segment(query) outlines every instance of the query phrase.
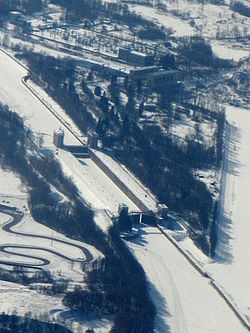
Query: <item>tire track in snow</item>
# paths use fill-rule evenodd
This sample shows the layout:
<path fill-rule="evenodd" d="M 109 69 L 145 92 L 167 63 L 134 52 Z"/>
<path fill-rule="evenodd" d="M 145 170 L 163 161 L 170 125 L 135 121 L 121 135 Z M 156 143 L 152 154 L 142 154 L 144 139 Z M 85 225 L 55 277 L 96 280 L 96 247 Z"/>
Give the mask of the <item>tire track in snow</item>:
<path fill-rule="evenodd" d="M 153 256 L 155 260 L 150 259 L 152 263 L 153 261 L 153 265 L 157 274 L 158 281 L 160 282 L 161 287 L 163 286 L 164 293 L 168 298 L 169 292 L 169 290 L 172 294 L 172 295 L 174 302 L 174 313 L 173 315 L 175 319 L 175 332 L 180 333 L 188 333 L 187 325 L 185 319 L 184 313 L 181 302 L 178 290 L 175 283 L 173 278 L 169 270 L 166 265 L 158 254 L 151 251 L 147 251 Z M 159 269 L 159 265 L 158 264 L 159 264 L 164 267 L 164 269 L 167 273 L 163 279 L 162 273 Z M 156 265 L 156 260 L 159 263 L 157 264 Z M 166 283 L 166 276 L 168 281 Z"/>
<path fill-rule="evenodd" d="M 150 262 L 150 266 L 153 270 L 153 274 L 156 278 L 158 283 L 154 283 L 160 285 L 160 291 L 158 288 L 158 292 L 166 299 L 173 299 L 173 313 L 171 313 L 174 319 L 173 321 L 175 329 L 174 328 L 174 333 L 189 333 L 186 322 L 178 290 L 171 274 L 165 263 L 164 263 L 159 255 L 154 252 L 147 249 L 147 251 L 139 245 L 133 242 L 133 247 L 135 247 L 147 258 L 147 262 Z M 160 266 L 164 267 L 165 275 L 163 276 Z M 161 333 L 163 331 L 156 330 Z M 151 283 L 153 281 L 150 279 Z"/>
<path fill-rule="evenodd" d="M 48 252 L 57 256 L 65 260 L 76 262 L 88 262 L 93 261 L 94 258 L 89 250 L 83 246 L 68 241 L 41 235 L 15 231 L 12 228 L 17 225 L 21 222 L 23 218 L 23 214 L 18 212 L 13 208 L 0 204 L 0 212 L 5 214 L 11 216 L 11 220 L 6 222 L 2 227 L 1 225 L 2 230 L 8 233 L 14 234 L 18 236 L 23 236 L 38 239 L 43 239 L 50 240 L 54 242 L 58 242 L 67 245 L 78 248 L 84 255 L 85 259 L 82 258 L 78 259 L 71 258 L 57 251 L 49 249 L 45 247 L 33 246 L 29 246 L 13 244 L 7 244 L 0 246 L 0 252 L 12 254 L 18 256 L 37 260 L 41 262 L 40 264 L 35 264 L 30 265 L 25 262 L 17 262 L 7 261 L 1 260 L 0 263 L 3 264 L 17 266 L 33 267 L 38 267 L 50 264 L 50 262 L 48 259 L 35 256 L 18 253 L 6 249 L 10 248 L 14 248 L 34 250 L 40 250 Z"/>

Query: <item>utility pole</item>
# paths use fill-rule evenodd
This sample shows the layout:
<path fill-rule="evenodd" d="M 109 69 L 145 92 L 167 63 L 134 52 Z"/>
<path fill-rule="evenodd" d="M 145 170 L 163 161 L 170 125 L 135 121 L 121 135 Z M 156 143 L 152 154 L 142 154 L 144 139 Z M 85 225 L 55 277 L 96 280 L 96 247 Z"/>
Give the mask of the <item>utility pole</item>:
<path fill-rule="evenodd" d="M 51 244 L 49 245 L 53 246 L 53 240 L 54 234 L 54 230 L 52 228 L 52 231 Z"/>

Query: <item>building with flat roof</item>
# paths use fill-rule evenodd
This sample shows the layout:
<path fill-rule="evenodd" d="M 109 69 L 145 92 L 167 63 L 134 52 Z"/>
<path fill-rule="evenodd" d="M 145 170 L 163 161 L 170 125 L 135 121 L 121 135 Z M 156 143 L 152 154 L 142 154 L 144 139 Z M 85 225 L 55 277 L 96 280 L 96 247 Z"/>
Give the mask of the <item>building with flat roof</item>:
<path fill-rule="evenodd" d="M 130 75 L 129 75 L 131 80 L 144 80 L 148 78 L 149 74 L 151 74 L 158 71 L 159 69 L 159 67 L 157 66 L 147 66 L 145 67 L 144 67 L 133 69 L 130 70 Z"/>
<path fill-rule="evenodd" d="M 159 70 L 159 71 L 151 73 L 149 77 L 148 76 L 148 80 L 150 84 L 153 88 L 159 88 L 169 86 L 175 86 L 177 83 L 179 75 L 179 71 L 175 70 Z"/>
<path fill-rule="evenodd" d="M 154 55 L 148 54 L 143 53 L 135 51 L 131 51 L 130 49 L 119 48 L 118 58 L 121 60 L 125 61 L 126 63 L 138 66 L 151 66 L 154 64 L 155 60 L 155 59 Z"/>
<path fill-rule="evenodd" d="M 141 81 L 145 81 L 154 89 L 158 89 L 166 87 L 175 87 L 177 84 L 179 79 L 180 73 L 178 70 L 168 69 L 170 70 L 165 70 L 161 69 L 157 66 L 150 66 L 146 67 L 138 68 L 130 70 L 129 78 L 133 81 L 136 82 Z"/>
<path fill-rule="evenodd" d="M 165 218 L 167 217 L 169 210 L 168 206 L 165 204 L 158 204 L 158 213 L 159 217 L 164 219 Z"/>
<path fill-rule="evenodd" d="M 10 22 L 20 27 L 21 28 L 26 31 L 31 29 L 32 26 L 30 21 L 25 20 L 27 19 L 19 12 L 17 11 L 13 11 L 11 12 L 10 13 Z"/>

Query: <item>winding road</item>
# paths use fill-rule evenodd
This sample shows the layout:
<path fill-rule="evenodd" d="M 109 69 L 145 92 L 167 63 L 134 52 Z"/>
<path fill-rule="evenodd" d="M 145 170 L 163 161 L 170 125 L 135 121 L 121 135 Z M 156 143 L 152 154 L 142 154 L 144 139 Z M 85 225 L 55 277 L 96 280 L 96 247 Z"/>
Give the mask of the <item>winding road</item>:
<path fill-rule="evenodd" d="M 6 222 L 2 227 L 1 225 L 2 230 L 8 233 L 14 234 L 18 236 L 23 236 L 38 239 L 44 239 L 63 244 L 72 246 L 80 250 L 83 254 L 83 258 L 75 259 L 71 257 L 65 255 L 59 252 L 45 247 L 37 246 L 33 246 L 13 244 L 6 244 L 0 245 L 0 252 L 11 254 L 24 258 L 38 261 L 34 264 L 29 264 L 26 262 L 22 262 L 20 261 L 16 262 L 5 260 L 0 260 L 0 264 L 33 268 L 40 268 L 50 264 L 50 260 L 42 257 L 37 256 L 33 256 L 29 254 L 22 254 L 15 251 L 11 251 L 10 249 L 21 249 L 36 250 L 48 252 L 70 262 L 77 262 L 84 263 L 93 261 L 94 259 L 90 251 L 85 247 L 75 243 L 60 239 L 42 235 L 20 232 L 13 230 L 13 228 L 21 222 L 23 218 L 23 213 L 19 212 L 14 208 L 0 204 L 0 213 L 3 213 L 12 217 L 11 221 Z"/>

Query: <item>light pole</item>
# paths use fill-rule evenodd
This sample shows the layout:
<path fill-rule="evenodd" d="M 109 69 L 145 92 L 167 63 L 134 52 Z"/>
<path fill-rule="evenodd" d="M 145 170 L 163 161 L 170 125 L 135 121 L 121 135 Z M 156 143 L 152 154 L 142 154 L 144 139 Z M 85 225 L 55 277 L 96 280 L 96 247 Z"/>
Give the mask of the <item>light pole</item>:
<path fill-rule="evenodd" d="M 51 244 L 49 245 L 53 246 L 53 240 L 54 234 L 54 230 L 52 228 L 52 231 Z"/>

